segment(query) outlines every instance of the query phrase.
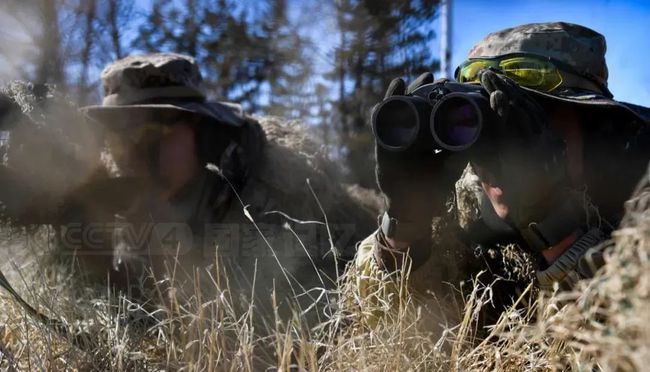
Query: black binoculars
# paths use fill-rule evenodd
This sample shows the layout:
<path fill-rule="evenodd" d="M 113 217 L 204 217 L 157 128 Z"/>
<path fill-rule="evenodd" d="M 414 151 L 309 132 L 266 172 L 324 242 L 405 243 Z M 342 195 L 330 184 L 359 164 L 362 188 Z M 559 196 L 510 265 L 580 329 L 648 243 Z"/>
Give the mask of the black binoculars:
<path fill-rule="evenodd" d="M 494 121 L 494 113 L 490 108 L 488 95 L 479 85 L 457 83 L 446 79 L 429 84 L 423 85 L 407 96 L 395 96 L 387 98 L 374 108 L 371 119 L 373 133 L 379 146 L 387 150 L 399 152 L 410 151 L 430 152 L 443 150 L 454 151 L 463 151 L 474 145 L 481 136 L 484 127 L 490 127 L 489 122 Z"/>

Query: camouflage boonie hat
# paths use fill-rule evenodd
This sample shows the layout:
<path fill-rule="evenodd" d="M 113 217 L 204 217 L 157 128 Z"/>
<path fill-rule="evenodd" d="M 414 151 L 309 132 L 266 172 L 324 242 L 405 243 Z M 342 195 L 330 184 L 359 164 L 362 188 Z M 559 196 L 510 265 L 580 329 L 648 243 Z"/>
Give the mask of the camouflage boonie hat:
<path fill-rule="evenodd" d="M 479 42 L 470 50 L 468 58 L 489 58 L 512 54 L 528 54 L 554 60 L 564 64 L 570 65 L 576 74 L 564 70 L 559 66 L 563 76 L 563 82 L 559 87 L 550 92 L 543 92 L 524 87 L 523 88 L 538 95 L 561 101 L 589 105 L 610 107 L 619 109 L 635 118 L 644 121 L 650 121 L 650 116 L 644 107 L 613 100 L 613 96 L 607 87 L 608 71 L 605 58 L 606 48 L 605 37 L 596 31 L 580 25 L 562 22 L 526 24 L 492 33 Z"/>
<path fill-rule="evenodd" d="M 184 117 L 193 117 L 203 120 L 214 121 L 236 127 L 244 124 L 242 108 L 238 105 L 222 102 L 207 102 L 205 93 L 201 89 L 202 76 L 194 59 L 188 56 L 172 53 L 157 53 L 153 54 L 130 56 L 119 60 L 106 67 L 101 74 L 104 93 L 102 105 L 87 106 L 81 109 L 89 117 L 110 126 L 119 126 L 143 120 L 157 120 Z"/>

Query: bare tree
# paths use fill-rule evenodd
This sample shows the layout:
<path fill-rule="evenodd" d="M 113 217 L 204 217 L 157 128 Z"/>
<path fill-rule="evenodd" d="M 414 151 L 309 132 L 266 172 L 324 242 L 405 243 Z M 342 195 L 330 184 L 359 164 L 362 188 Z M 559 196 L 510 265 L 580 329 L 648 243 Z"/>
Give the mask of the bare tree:
<path fill-rule="evenodd" d="M 85 33 L 83 37 L 83 42 L 80 53 L 80 59 L 81 69 L 78 87 L 78 99 L 81 104 L 86 104 L 88 101 L 88 95 L 90 88 L 88 82 L 88 78 L 95 42 L 95 29 L 97 4 L 96 0 L 89 0 L 79 3 L 80 7 L 79 11 L 84 20 L 84 29 Z"/>
<path fill-rule="evenodd" d="M 36 15 L 40 21 L 42 29 L 40 33 L 36 38 L 36 44 L 41 53 L 36 62 L 36 68 L 35 81 L 38 83 L 55 83 L 65 90 L 65 79 L 61 51 L 61 37 L 59 25 L 59 16 L 58 9 L 59 1 L 55 0 L 38 0 L 36 7 Z"/>
<path fill-rule="evenodd" d="M 101 13 L 99 17 L 102 33 L 108 37 L 103 41 L 105 45 L 109 55 L 104 55 L 102 60 L 106 61 L 123 58 L 125 54 L 123 46 L 125 33 L 127 32 L 133 21 L 140 16 L 135 10 L 133 1 L 117 0 L 107 0 L 101 2 L 100 9 Z"/>

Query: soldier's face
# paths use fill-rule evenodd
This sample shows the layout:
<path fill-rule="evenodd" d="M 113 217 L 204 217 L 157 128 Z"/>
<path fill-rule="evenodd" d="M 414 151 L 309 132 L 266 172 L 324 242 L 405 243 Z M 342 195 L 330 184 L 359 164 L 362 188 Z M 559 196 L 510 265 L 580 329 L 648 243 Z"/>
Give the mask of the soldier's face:
<path fill-rule="evenodd" d="M 508 217 L 514 219 L 516 223 L 528 224 L 527 219 L 539 209 L 553 192 L 557 186 L 557 179 L 546 177 L 538 164 L 525 162 L 526 154 L 510 154 L 511 158 L 501 158 L 500 161 L 511 165 L 521 162 L 521 166 L 505 168 L 510 172 L 504 172 L 500 163 L 486 162 L 482 165 L 472 164 L 480 180 L 483 188 L 498 216 L 504 219 Z M 556 166 L 567 168 L 558 170 L 559 173 L 568 175 L 566 183 L 576 186 L 583 183 L 583 142 L 580 117 L 574 106 L 559 104 L 545 107 L 549 117 L 549 126 L 563 139 L 566 146 L 566 159 Z"/>
<path fill-rule="evenodd" d="M 163 135 L 160 141 L 158 161 L 158 174 L 166 192 L 172 195 L 181 188 L 193 180 L 200 171 L 200 163 L 197 154 L 194 125 L 186 123 L 176 123 L 169 128 Z"/>
<path fill-rule="evenodd" d="M 127 133 L 113 134 L 109 139 L 109 147 L 119 171 L 119 176 L 139 177 L 149 180 L 151 185 L 160 191 L 163 197 L 170 197 L 194 179 L 200 173 L 200 162 L 197 155 L 194 124 L 183 122 L 177 122 L 173 124 L 150 123 L 131 128 Z"/>

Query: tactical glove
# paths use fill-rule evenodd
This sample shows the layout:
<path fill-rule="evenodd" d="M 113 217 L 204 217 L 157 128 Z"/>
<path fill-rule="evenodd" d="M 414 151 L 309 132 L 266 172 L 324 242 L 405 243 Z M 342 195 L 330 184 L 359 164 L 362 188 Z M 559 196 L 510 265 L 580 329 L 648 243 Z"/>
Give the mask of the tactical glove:
<path fill-rule="evenodd" d="M 381 227 L 378 241 L 386 243 L 386 238 L 410 244 L 409 251 L 414 267 L 424 262 L 430 253 L 431 224 L 433 216 L 438 216 L 445 212 L 445 201 L 453 190 L 454 185 L 467 161 L 463 161 L 458 155 L 452 156 L 450 152 L 445 151 L 435 154 L 433 153 L 393 152 L 376 145 L 376 175 L 378 185 L 384 196 L 386 213 L 380 221 Z M 434 82 L 433 73 L 423 73 L 407 87 L 402 78 L 396 78 L 391 82 L 384 99 L 397 95 L 408 95 L 421 86 Z M 388 252 L 392 258 L 395 252 Z"/>

